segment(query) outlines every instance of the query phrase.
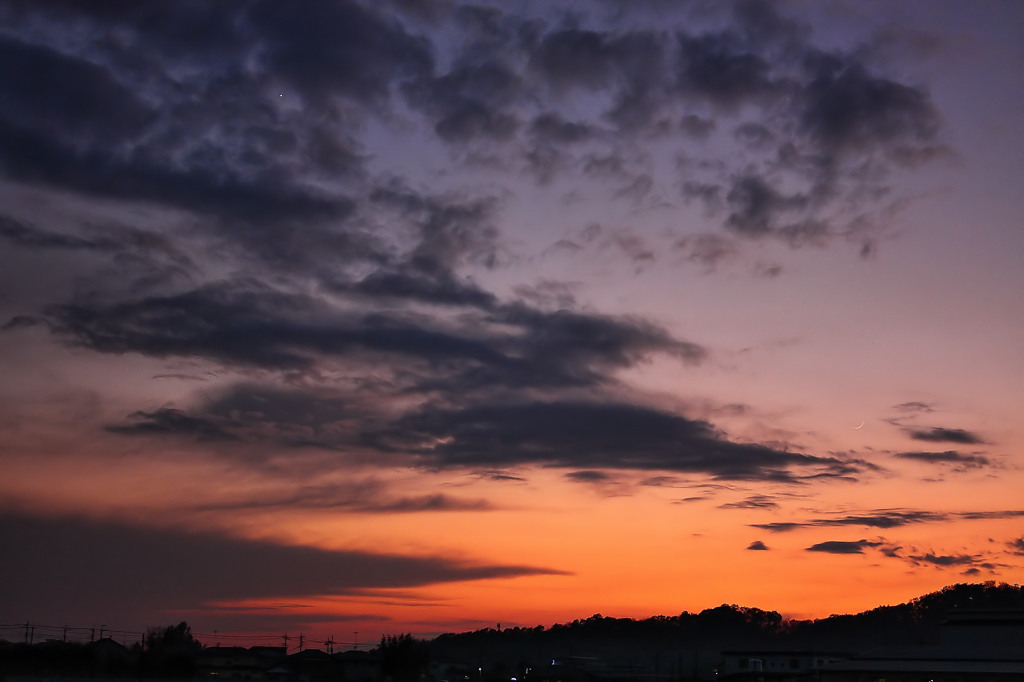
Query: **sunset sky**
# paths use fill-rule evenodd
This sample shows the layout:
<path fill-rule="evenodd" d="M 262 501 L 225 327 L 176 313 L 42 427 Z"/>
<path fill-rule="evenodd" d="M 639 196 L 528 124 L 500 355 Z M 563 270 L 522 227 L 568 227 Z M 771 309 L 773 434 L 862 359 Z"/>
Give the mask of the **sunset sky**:
<path fill-rule="evenodd" d="M 187 620 L 196 632 L 295 633 L 372 643 L 385 633 L 434 634 L 496 625 L 549 625 L 595 614 L 639 618 L 737 603 L 804 618 L 860 611 L 966 581 L 1021 582 L 1024 566 L 1024 3 L 1004 1 L 693 1 L 381 2 L 0 0 L 0 621 L 135 629 Z"/>

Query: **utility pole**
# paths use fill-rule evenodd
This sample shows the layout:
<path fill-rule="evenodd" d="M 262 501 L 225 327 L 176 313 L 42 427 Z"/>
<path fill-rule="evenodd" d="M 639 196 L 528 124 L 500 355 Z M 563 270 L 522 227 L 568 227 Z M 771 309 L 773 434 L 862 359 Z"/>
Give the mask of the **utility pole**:
<path fill-rule="evenodd" d="M 139 678 L 139 682 L 145 679 L 146 647 L 146 632 L 144 631 L 141 635 L 141 644 L 138 663 Z"/>

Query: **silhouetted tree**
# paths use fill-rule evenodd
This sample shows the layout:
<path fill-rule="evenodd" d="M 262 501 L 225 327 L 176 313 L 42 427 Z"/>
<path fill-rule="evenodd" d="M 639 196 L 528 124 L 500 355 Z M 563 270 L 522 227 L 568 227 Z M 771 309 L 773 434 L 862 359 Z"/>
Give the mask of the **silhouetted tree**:
<path fill-rule="evenodd" d="M 425 673 L 429 658 L 428 648 L 425 643 L 415 639 L 408 633 L 398 635 L 386 635 L 382 637 L 378 650 L 381 660 L 381 667 L 385 676 L 390 678 L 397 682 L 415 682 Z"/>
<path fill-rule="evenodd" d="M 197 656 L 202 647 L 201 643 L 194 639 L 189 625 L 185 621 L 173 626 L 157 627 L 147 629 L 143 664 L 149 674 L 173 677 L 193 677 L 197 671 Z"/>

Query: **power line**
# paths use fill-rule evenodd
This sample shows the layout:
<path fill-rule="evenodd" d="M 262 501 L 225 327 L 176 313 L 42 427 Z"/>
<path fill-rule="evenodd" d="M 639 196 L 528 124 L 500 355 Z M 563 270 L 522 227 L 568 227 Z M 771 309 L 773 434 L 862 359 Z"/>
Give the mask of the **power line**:
<path fill-rule="evenodd" d="M 107 637 L 121 639 L 134 638 L 141 642 L 146 636 L 146 631 L 113 628 L 106 625 L 55 625 L 26 621 L 18 623 L 0 623 L 0 638 L 9 641 L 21 641 L 27 644 L 48 640 L 75 641 L 93 641 Z M 265 634 L 227 633 L 219 631 L 209 632 L 201 632 L 191 631 L 192 636 L 198 640 L 242 640 L 266 643 L 283 640 L 281 635 Z M 317 639 L 301 634 L 296 638 L 285 634 L 283 638 L 285 648 L 303 648 L 309 644 L 334 645 L 334 638 Z M 289 640 L 298 640 L 297 646 L 289 647 Z"/>

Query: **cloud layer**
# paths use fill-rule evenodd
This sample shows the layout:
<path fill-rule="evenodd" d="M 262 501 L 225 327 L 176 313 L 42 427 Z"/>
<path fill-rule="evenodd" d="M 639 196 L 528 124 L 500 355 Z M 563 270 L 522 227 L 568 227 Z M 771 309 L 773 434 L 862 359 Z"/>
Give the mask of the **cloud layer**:
<path fill-rule="evenodd" d="M 367 590 L 419 587 L 438 583 L 560 573 L 550 569 L 525 566 L 476 563 L 445 558 L 324 549 L 237 538 L 209 532 L 194 532 L 134 526 L 122 523 L 65 518 L 40 518 L 5 512 L 0 537 L 5 547 L 19 547 L 0 564 L 4 601 L 14 613 L 34 613 L 34 617 L 81 622 L 110 613 L 122 619 L 209 608 L 216 602 L 354 594 Z"/>

